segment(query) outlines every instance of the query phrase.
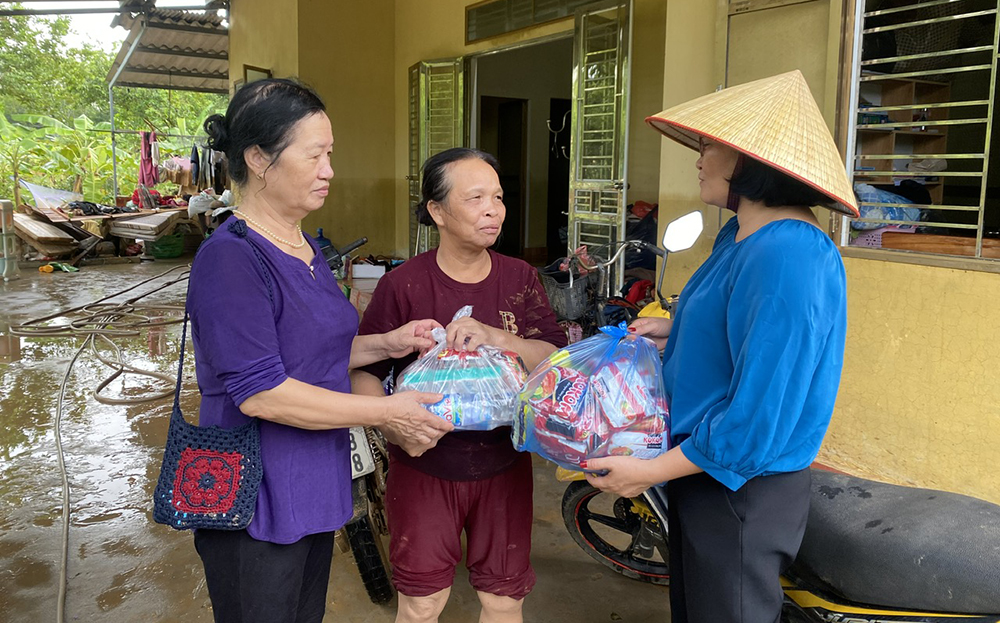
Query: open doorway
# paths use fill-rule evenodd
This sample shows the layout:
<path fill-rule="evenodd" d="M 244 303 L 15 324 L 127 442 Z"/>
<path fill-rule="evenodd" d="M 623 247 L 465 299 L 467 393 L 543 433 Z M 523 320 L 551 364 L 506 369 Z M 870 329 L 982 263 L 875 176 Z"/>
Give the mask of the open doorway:
<path fill-rule="evenodd" d="M 535 265 L 542 265 L 565 254 L 569 187 L 569 142 L 571 126 L 570 104 L 572 91 L 573 57 L 573 39 L 569 37 L 475 57 L 475 79 L 470 137 L 474 145 L 497 156 L 502 170 L 501 183 L 504 189 L 507 217 L 496 248 L 502 253 L 522 258 Z"/>
<path fill-rule="evenodd" d="M 527 128 L 528 99 L 481 96 L 480 101 L 480 127 L 479 148 L 495 155 L 501 164 L 500 182 L 504 192 L 504 202 L 506 209 L 506 217 L 501 234 L 494 247 L 498 252 L 515 257 L 522 257 L 525 246 L 524 242 L 527 170 L 527 147 L 528 143 Z"/>

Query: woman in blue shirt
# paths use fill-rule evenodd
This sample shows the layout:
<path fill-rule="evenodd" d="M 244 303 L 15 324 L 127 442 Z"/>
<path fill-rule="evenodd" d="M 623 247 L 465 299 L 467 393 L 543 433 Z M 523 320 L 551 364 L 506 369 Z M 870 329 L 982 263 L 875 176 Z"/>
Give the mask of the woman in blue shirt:
<path fill-rule="evenodd" d="M 670 406 L 672 450 L 652 461 L 617 456 L 589 461 L 588 469 L 608 473 L 587 478 L 597 488 L 630 497 L 667 480 L 672 622 L 778 622 L 783 598 L 778 576 L 796 556 L 808 515 L 810 480 L 808 466 L 815 459 L 832 414 L 843 361 L 846 326 L 846 280 L 841 255 L 809 207 L 819 205 L 857 216 L 857 210 L 843 163 L 802 75 L 797 71 L 714 93 L 646 120 L 666 136 L 700 151 L 697 167 L 702 201 L 737 213 L 718 234 L 711 254 L 683 289 L 674 320 L 639 318 L 630 330 L 656 340 L 664 350 L 664 383 Z"/>

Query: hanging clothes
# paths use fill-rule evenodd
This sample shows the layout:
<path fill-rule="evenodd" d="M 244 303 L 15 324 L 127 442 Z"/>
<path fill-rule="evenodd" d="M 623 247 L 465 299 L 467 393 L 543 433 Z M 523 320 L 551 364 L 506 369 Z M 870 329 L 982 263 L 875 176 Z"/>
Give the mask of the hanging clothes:
<path fill-rule="evenodd" d="M 150 147 L 151 149 L 151 159 L 154 167 L 159 167 L 161 163 L 160 153 L 157 136 L 154 131 L 151 135 Z"/>
<path fill-rule="evenodd" d="M 192 185 L 191 172 L 191 163 L 189 158 L 174 156 L 164 161 L 162 165 L 158 167 L 159 177 L 161 181 L 167 181 L 175 183 L 183 187 Z"/>
<path fill-rule="evenodd" d="M 221 195 L 225 191 L 228 184 L 228 165 L 224 152 L 214 152 L 215 156 L 214 173 L 214 189 L 217 195 Z"/>
<path fill-rule="evenodd" d="M 140 185 L 150 187 L 154 186 L 159 182 L 157 169 L 153 162 L 152 145 L 157 141 L 155 132 L 150 132 L 140 131 L 140 165 L 138 181 Z"/>
<path fill-rule="evenodd" d="M 205 146 L 202 151 L 199 165 L 198 184 L 198 188 L 203 190 L 214 186 L 213 164 L 212 159 L 213 150 Z"/>
<path fill-rule="evenodd" d="M 196 187 L 198 184 L 200 169 L 199 165 L 200 156 L 196 145 L 193 144 L 190 157 L 191 165 L 191 181 Z"/>

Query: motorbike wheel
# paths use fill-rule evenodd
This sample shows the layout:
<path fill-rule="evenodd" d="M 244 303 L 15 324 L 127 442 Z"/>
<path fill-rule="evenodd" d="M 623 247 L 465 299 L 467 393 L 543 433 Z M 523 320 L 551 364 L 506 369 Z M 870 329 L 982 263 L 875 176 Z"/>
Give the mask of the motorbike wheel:
<path fill-rule="evenodd" d="M 345 526 L 346 534 L 360 574 L 367 592 L 372 602 L 376 604 L 386 604 L 393 598 L 393 590 L 390 580 L 388 560 L 383 548 L 381 540 L 375 530 L 370 516 L 367 515 L 358 520 Z"/>
<path fill-rule="evenodd" d="M 571 536 L 586 553 L 605 566 L 629 578 L 659 585 L 669 585 L 669 551 L 666 539 L 666 528 L 656 520 L 652 523 L 635 512 L 629 500 L 604 493 L 584 481 L 575 481 L 568 486 L 563 496 L 562 511 L 564 522 Z M 652 531 L 649 535 L 653 540 L 653 550 L 651 554 L 640 551 L 639 543 L 642 530 Z M 611 512 L 605 512 L 602 508 L 609 508 Z"/>

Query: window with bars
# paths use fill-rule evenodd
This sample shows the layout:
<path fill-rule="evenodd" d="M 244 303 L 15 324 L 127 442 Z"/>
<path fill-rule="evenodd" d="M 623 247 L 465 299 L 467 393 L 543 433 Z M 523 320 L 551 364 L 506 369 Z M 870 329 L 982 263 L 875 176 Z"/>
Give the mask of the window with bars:
<path fill-rule="evenodd" d="M 997 146 L 993 117 L 997 74 L 998 0 L 859 0 L 853 73 L 849 167 L 862 214 L 842 229 L 842 245 L 880 248 L 902 253 L 923 253 L 1000 260 L 1000 167 L 990 162 L 991 147 Z"/>

